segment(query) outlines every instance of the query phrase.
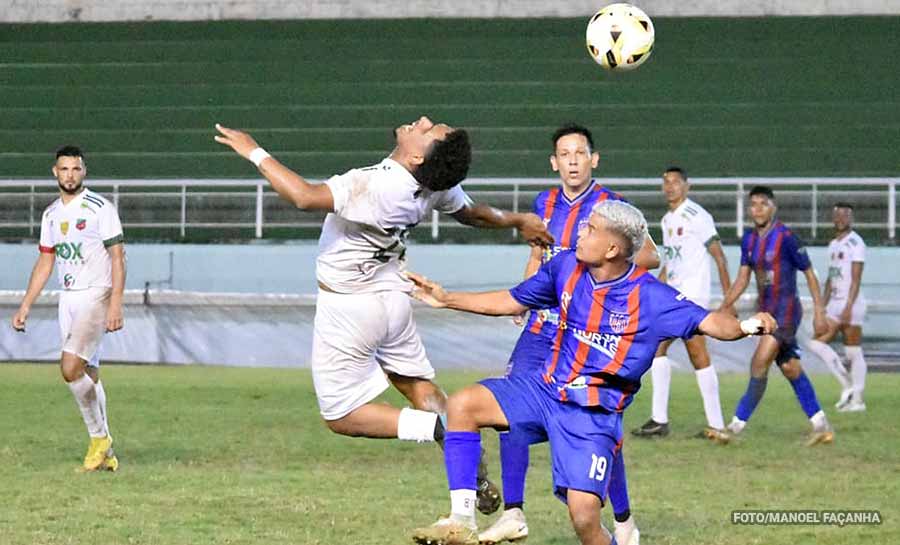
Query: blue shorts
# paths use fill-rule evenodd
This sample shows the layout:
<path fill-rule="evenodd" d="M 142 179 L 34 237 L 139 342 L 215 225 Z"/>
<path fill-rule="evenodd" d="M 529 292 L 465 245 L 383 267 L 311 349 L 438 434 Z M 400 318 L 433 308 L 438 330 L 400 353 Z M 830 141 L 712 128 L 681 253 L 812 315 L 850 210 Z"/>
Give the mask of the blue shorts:
<path fill-rule="evenodd" d="M 793 300 L 788 300 L 778 306 L 777 310 L 770 312 L 776 320 L 778 328 L 773 334 L 779 345 L 779 350 L 775 358 L 776 364 L 780 366 L 788 362 L 792 359 L 801 359 L 801 353 L 796 335 L 802 318 L 802 308 L 799 299 Z"/>
<path fill-rule="evenodd" d="M 552 340 L 544 335 L 533 333 L 525 329 L 521 334 L 510 357 L 506 371 L 507 376 L 529 374 L 539 374 L 553 346 Z"/>
<path fill-rule="evenodd" d="M 508 377 L 487 379 L 479 382 L 491 391 L 509 422 L 510 433 L 530 443 L 540 442 L 549 438 L 554 492 L 559 499 L 566 503 L 566 491 L 570 489 L 596 494 L 603 502 L 607 496 L 612 467 L 621 446 L 622 430 L 622 413 L 608 413 L 601 410 L 558 401 L 546 388 L 540 375 L 536 373 L 531 375 L 512 375 Z"/>

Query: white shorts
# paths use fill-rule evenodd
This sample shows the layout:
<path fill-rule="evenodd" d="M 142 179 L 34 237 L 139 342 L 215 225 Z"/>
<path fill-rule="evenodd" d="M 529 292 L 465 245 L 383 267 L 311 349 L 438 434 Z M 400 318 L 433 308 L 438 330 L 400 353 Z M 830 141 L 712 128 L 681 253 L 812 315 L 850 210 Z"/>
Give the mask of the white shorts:
<path fill-rule="evenodd" d="M 314 326 L 311 368 L 321 414 L 325 420 L 337 420 L 374 399 L 389 387 L 385 373 L 432 380 L 435 373 L 427 357 L 413 319 L 410 296 L 403 292 L 389 291 L 367 294 L 339 294 L 320 290 L 318 294 Z"/>
<path fill-rule="evenodd" d="M 867 308 L 866 301 L 861 297 L 857 297 L 851 310 L 851 318 L 850 325 L 858 326 L 862 326 L 864 322 Z M 831 299 L 826 307 L 826 315 L 832 320 L 839 322 L 841 314 L 846 306 L 846 299 Z"/>
<path fill-rule="evenodd" d="M 99 349 L 102 338 L 106 331 L 106 322 L 111 293 L 111 288 L 94 287 L 81 290 L 65 290 L 60 294 L 59 305 L 59 320 L 62 338 L 62 351 L 71 353 L 87 361 L 87 365 L 93 367 L 99 367 Z"/>

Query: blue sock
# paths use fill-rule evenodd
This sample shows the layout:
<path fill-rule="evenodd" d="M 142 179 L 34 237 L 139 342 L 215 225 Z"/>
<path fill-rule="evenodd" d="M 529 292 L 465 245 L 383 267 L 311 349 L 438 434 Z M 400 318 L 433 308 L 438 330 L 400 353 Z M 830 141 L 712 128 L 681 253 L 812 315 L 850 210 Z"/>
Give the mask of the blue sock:
<path fill-rule="evenodd" d="M 748 385 L 747 390 L 739 402 L 735 412 L 735 416 L 742 421 L 748 421 L 762 398 L 765 392 L 767 384 L 767 377 L 757 378 L 751 376 Z"/>
<path fill-rule="evenodd" d="M 458 490 L 462 489 L 477 490 L 477 477 L 478 467 L 481 455 L 481 443 L 480 432 L 462 432 L 446 431 L 444 441 L 444 454 L 448 480 L 450 490 Z"/>
<path fill-rule="evenodd" d="M 517 507 L 521 508 L 523 504 L 526 475 L 529 463 L 529 444 L 513 439 L 508 431 L 499 434 L 501 471 L 504 504 L 506 509 Z"/>
<path fill-rule="evenodd" d="M 630 502 L 628 492 L 623 453 L 621 449 L 612 464 L 609 487 L 609 498 L 612 504 L 614 514 L 617 521 L 622 522 L 627 519 L 630 514 Z"/>
<path fill-rule="evenodd" d="M 811 382 L 805 372 L 801 371 L 800 375 L 794 380 L 789 381 L 801 406 L 808 418 L 812 416 L 821 410 L 814 388 Z"/>

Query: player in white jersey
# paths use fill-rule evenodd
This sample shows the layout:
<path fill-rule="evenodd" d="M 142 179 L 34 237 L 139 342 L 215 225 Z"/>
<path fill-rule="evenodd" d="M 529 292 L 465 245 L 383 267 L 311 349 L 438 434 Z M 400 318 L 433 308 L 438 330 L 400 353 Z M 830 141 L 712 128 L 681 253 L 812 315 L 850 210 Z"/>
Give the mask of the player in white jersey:
<path fill-rule="evenodd" d="M 122 304 L 125 280 L 125 268 L 123 231 L 115 207 L 103 197 L 83 187 L 83 180 L 87 172 L 82 152 L 76 146 L 66 146 L 57 151 L 55 165 L 51 168 L 60 188 L 60 198 L 47 207 L 42 218 L 38 259 L 33 269 L 23 301 L 12 319 L 12 326 L 23 333 L 30 308 L 43 289 L 56 264 L 61 292 L 59 302 L 59 319 L 63 343 L 60 363 L 62 375 L 74 395 L 91 439 L 82 469 L 87 472 L 102 469 L 114 471 L 118 468 L 118 461 L 113 452 L 107 417 L 106 394 L 99 376 L 99 348 L 103 334 L 123 328 Z"/>
<path fill-rule="evenodd" d="M 673 166 L 664 171 L 662 188 L 669 210 L 661 220 L 664 246 L 664 263 L 659 278 L 678 290 L 695 303 L 705 308 L 709 308 L 711 287 L 710 256 L 715 262 L 724 294 L 730 287 L 730 278 L 725 257 L 713 217 L 701 206 L 688 197 L 690 185 L 683 169 Z M 698 335 L 684 341 L 702 397 L 707 424 L 700 436 L 721 444 L 729 442 L 730 436 L 725 429 L 720 400 L 717 374 L 711 363 L 704 336 Z M 671 365 L 667 352 L 673 341 L 669 340 L 660 344 L 651 368 L 652 390 L 652 416 L 646 423 L 631 432 L 638 437 L 666 436 L 669 432 L 668 407 L 671 376 Z"/>
<path fill-rule="evenodd" d="M 414 285 L 405 277 L 405 243 L 410 229 L 430 217 L 433 209 L 452 215 L 459 222 L 476 227 L 517 228 L 530 243 L 548 244 L 553 241 L 540 218 L 535 215 L 504 212 L 483 204 L 474 204 L 458 184 L 465 178 L 471 159 L 471 149 L 466 131 L 435 123 L 425 116 L 395 129 L 396 145 L 390 155 L 378 164 L 337 175 L 320 184 L 311 184 L 267 154 L 248 134 L 217 125 L 216 140 L 253 162 L 281 196 L 301 209 L 328 211 L 320 236 L 317 263 L 318 290 L 311 364 L 321 415 L 331 430 L 342 435 L 422 441 L 442 440 L 447 395 L 431 381 L 435 375 L 416 329 L 409 297 Z M 481 472 L 479 484 L 479 510 L 491 513 L 499 507 L 499 493 Z M 414 409 L 395 407 L 373 401 L 392 384 L 412 403 Z"/>
<path fill-rule="evenodd" d="M 862 327 L 866 312 L 866 302 L 860 288 L 865 259 L 866 244 L 852 228 L 853 210 L 852 204 L 841 202 L 834 205 L 832 215 L 835 232 L 835 237 L 828 246 L 829 264 L 828 276 L 824 288 L 824 300 L 826 305 L 827 327 L 815 333 L 815 338 L 809 342 L 809 348 L 825 362 L 842 386 L 842 393 L 836 406 L 840 412 L 852 412 L 865 411 L 866 407 L 863 398 L 867 368 L 861 345 Z M 850 362 L 850 372 L 848 373 L 840 357 L 827 343 L 831 342 L 840 331 L 843 336 L 845 354 Z"/>

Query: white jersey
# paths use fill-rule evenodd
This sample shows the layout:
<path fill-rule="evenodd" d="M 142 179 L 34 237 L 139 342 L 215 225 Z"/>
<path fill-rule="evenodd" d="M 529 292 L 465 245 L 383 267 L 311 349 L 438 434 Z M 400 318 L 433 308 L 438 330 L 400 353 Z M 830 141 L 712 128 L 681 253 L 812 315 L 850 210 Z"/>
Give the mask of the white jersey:
<path fill-rule="evenodd" d="M 677 208 L 666 213 L 661 221 L 663 237 L 664 264 L 667 275 L 667 283 L 681 292 L 694 302 L 702 306 L 708 306 L 710 297 L 711 283 L 709 244 L 719 239 L 713 218 L 702 206 L 687 198 Z"/>
<path fill-rule="evenodd" d="M 832 240 L 829 245 L 828 252 L 830 257 L 828 277 L 830 281 L 830 299 L 837 299 L 844 300 L 848 297 L 852 281 L 852 263 L 865 261 L 866 245 L 860 236 L 854 231 L 850 231 L 847 235 L 842 238 Z M 861 290 L 857 299 L 863 299 Z"/>
<path fill-rule="evenodd" d="M 123 232 L 116 208 L 102 196 L 85 188 L 66 205 L 59 198 L 45 209 L 42 219 L 39 250 L 44 253 L 54 253 L 59 283 L 66 290 L 82 290 L 95 287 L 108 288 L 112 287 L 111 260 L 106 248 L 124 241 Z"/>
<path fill-rule="evenodd" d="M 369 167 L 351 170 L 344 174 L 332 177 L 325 182 L 331 190 L 334 202 L 334 212 L 326 216 L 319 241 L 319 253 L 317 259 L 317 279 L 333 291 L 340 293 L 370 293 L 389 290 L 412 291 L 412 283 L 404 276 L 405 265 L 406 239 L 410 229 L 429 217 L 433 210 L 454 214 L 471 201 L 459 185 L 447 191 L 433 192 L 421 187 L 409 171 L 389 157 L 380 163 Z"/>

